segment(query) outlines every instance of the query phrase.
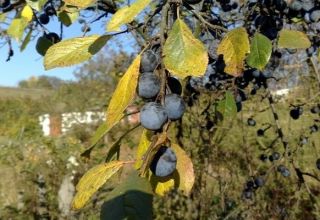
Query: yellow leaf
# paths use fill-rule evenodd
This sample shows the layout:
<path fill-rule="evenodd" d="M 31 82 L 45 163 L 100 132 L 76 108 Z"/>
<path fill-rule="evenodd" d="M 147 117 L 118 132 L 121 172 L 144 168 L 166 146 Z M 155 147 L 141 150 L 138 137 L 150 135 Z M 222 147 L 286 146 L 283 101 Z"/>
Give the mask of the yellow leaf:
<path fill-rule="evenodd" d="M 75 6 L 79 8 L 85 8 L 91 5 L 97 1 L 95 0 L 64 0 L 64 1 L 66 4 L 67 5 Z"/>
<path fill-rule="evenodd" d="M 149 180 L 154 192 L 158 195 L 162 196 L 167 192 L 170 190 L 175 187 L 175 180 L 173 177 L 165 178 L 161 178 L 156 176 L 152 174 Z"/>
<path fill-rule="evenodd" d="M 305 49 L 310 47 L 311 45 L 311 43 L 306 34 L 300 31 L 284 29 L 280 31 L 279 36 L 278 46 L 279 48 L 298 49 Z"/>
<path fill-rule="evenodd" d="M 150 132 L 146 129 L 144 129 L 141 136 L 139 144 L 136 155 L 136 158 L 135 169 L 139 170 L 141 166 L 143 161 L 143 157 L 144 155 L 147 151 L 151 143 L 152 143 L 150 139 Z"/>
<path fill-rule="evenodd" d="M 23 9 L 22 8 L 21 17 L 23 18 L 28 22 L 30 22 L 31 21 L 33 17 L 33 13 L 32 9 L 29 5 L 25 5 Z"/>
<path fill-rule="evenodd" d="M 127 71 L 122 78 L 121 78 L 111 99 L 106 113 L 106 122 L 107 126 L 109 129 L 119 122 L 123 116 L 124 114 L 123 113 L 127 107 L 134 98 L 136 91 L 137 84 L 139 73 L 140 63 L 141 59 L 141 55 L 138 55 L 130 66 Z"/>
<path fill-rule="evenodd" d="M 69 66 L 81 63 L 88 60 L 102 48 L 110 38 L 110 36 L 104 35 L 103 36 L 97 35 L 93 35 L 86 37 L 79 37 L 65 40 L 51 46 L 47 51 L 44 58 L 44 65 L 46 70 L 52 69 L 52 68 Z"/>
<path fill-rule="evenodd" d="M 110 32 L 115 31 L 119 31 L 121 26 L 125 24 L 127 24 L 133 21 L 134 18 L 146 7 L 147 7 L 151 0 L 136 0 L 134 3 L 129 6 L 126 6 L 120 9 L 113 15 L 111 19 L 107 25 L 107 31 Z"/>
<path fill-rule="evenodd" d="M 164 63 L 166 68 L 174 75 L 178 77 L 184 78 L 188 76 L 202 76 L 205 72 L 207 67 L 208 61 L 208 55 L 204 45 L 199 40 L 194 37 L 191 31 L 185 23 L 181 20 L 177 19 L 168 35 L 167 39 L 164 46 Z"/>
<path fill-rule="evenodd" d="M 219 45 L 217 50 L 217 54 L 222 54 L 226 66 L 224 70 L 227 73 L 233 76 L 238 76 L 242 74 L 244 66 L 244 60 L 246 56 L 246 54 L 250 52 L 250 47 L 248 35 L 245 29 L 241 27 L 228 32 Z"/>
<path fill-rule="evenodd" d="M 13 19 L 7 31 L 8 34 L 12 37 L 18 41 L 20 41 L 24 33 L 25 28 L 27 27 L 28 23 L 25 18 L 17 18 Z"/>
<path fill-rule="evenodd" d="M 111 161 L 113 162 L 102 164 L 100 164 L 92 168 L 83 175 L 76 187 L 77 192 L 73 200 L 72 204 L 72 208 L 74 209 L 78 209 L 82 208 L 97 190 L 121 168 L 122 168 L 125 163 L 126 162 L 120 161 Z"/>
<path fill-rule="evenodd" d="M 175 151 L 177 158 L 177 165 L 176 169 L 178 173 L 179 177 L 179 184 L 178 188 L 188 194 L 190 193 L 193 186 L 194 185 L 195 177 L 193 166 L 193 164 L 191 160 L 184 150 L 178 145 L 172 143 L 171 146 L 174 151 Z"/>

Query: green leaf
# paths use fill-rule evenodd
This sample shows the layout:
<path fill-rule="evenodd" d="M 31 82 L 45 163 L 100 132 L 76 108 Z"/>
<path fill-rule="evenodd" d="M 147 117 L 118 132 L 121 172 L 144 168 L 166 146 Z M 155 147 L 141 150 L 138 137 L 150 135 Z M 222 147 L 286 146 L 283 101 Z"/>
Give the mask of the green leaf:
<path fill-rule="evenodd" d="M 73 12 L 61 11 L 63 12 L 59 12 L 58 17 L 60 22 L 61 21 L 65 26 L 69 26 L 79 17 L 79 13 L 78 11 L 74 12 Z"/>
<path fill-rule="evenodd" d="M 185 23 L 181 20 L 177 19 L 168 35 L 167 39 L 164 46 L 164 63 L 166 68 L 174 75 L 179 77 L 184 78 L 188 76 L 202 76 L 205 72 L 207 67 L 208 61 L 208 55 L 205 47 L 202 42 L 197 39 L 193 36 L 191 31 Z"/>
<path fill-rule="evenodd" d="M 32 35 L 33 29 L 30 29 L 28 33 L 24 39 L 20 48 L 21 53 L 23 50 L 24 52 L 24 50 L 29 43 Z"/>
<path fill-rule="evenodd" d="M 32 8 L 38 11 L 41 11 L 43 7 L 47 1 L 48 0 L 26 0 L 27 4 Z"/>
<path fill-rule="evenodd" d="M 46 53 L 44 59 L 44 65 L 46 70 L 52 69 L 58 67 L 62 67 L 69 66 L 81 63 L 88 60 L 102 48 L 110 38 L 110 36 L 102 35 L 104 36 L 95 35 L 90 36 L 74 38 L 62 41 L 50 47 Z"/>
<path fill-rule="evenodd" d="M 124 115 L 123 113 L 127 107 L 135 97 L 136 89 L 138 80 L 140 64 L 141 59 L 141 55 L 138 55 L 120 80 L 117 86 L 115 91 L 112 96 L 106 113 L 106 122 L 108 127 L 111 128 L 119 122 Z"/>
<path fill-rule="evenodd" d="M 248 35 L 245 28 L 241 27 L 233 30 L 227 33 L 224 37 L 219 45 L 217 50 L 217 54 L 222 54 L 225 62 L 226 66 L 224 70 L 227 73 L 233 76 L 239 76 L 243 73 L 244 65 L 244 60 L 248 52 L 249 53 L 250 52 L 250 48 Z"/>
<path fill-rule="evenodd" d="M 80 8 L 85 8 L 95 3 L 97 1 L 95 0 L 64 0 L 64 1 L 66 5 L 74 6 Z"/>
<path fill-rule="evenodd" d="M 12 37 L 18 41 L 20 41 L 24 33 L 24 31 L 28 24 L 28 21 L 24 18 L 15 18 L 17 19 L 13 19 L 7 31 L 8 34 Z"/>
<path fill-rule="evenodd" d="M 126 162 L 120 161 L 113 161 L 113 162 L 102 164 L 100 164 L 92 168 L 84 174 L 78 183 L 76 187 L 77 192 L 73 200 L 72 204 L 72 208 L 74 209 L 78 209 L 82 208 L 97 190 L 109 179 L 122 168 L 125 163 Z"/>
<path fill-rule="evenodd" d="M 5 21 L 7 18 L 7 13 L 3 13 L 1 14 L 0 15 L 0 22 L 5 22 Z"/>
<path fill-rule="evenodd" d="M 235 115 L 236 117 L 237 109 L 236 105 L 235 100 L 231 92 L 227 91 L 225 95 L 225 99 L 219 102 L 217 106 L 217 110 L 221 113 L 224 119 L 229 119 L 234 117 Z"/>
<path fill-rule="evenodd" d="M 127 24 L 133 21 L 133 20 L 144 8 L 148 6 L 148 4 L 152 1 L 148 0 L 137 0 L 129 6 L 126 6 L 118 10 L 112 17 L 108 24 L 106 29 L 108 32 L 119 31 L 121 26 L 125 24 Z"/>
<path fill-rule="evenodd" d="M 263 70 L 270 58 L 272 51 L 272 43 L 268 38 L 263 35 L 259 33 L 256 33 L 252 39 L 250 53 L 247 58 L 247 64 L 251 67 L 256 68 L 260 70 Z"/>
<path fill-rule="evenodd" d="M 135 171 L 129 175 L 127 179 L 114 189 L 107 198 L 107 199 L 102 206 L 100 219 L 124 219 L 151 220 L 153 215 L 152 212 L 152 202 L 153 198 L 152 191 L 151 187 L 148 181 L 144 178 L 139 177 Z"/>
<path fill-rule="evenodd" d="M 151 143 L 151 132 L 146 129 L 144 129 L 141 135 L 140 141 L 138 147 L 136 155 L 136 158 L 135 169 L 139 170 L 142 164 L 143 160 L 142 160 L 144 155 L 147 151 Z"/>
<path fill-rule="evenodd" d="M 306 34 L 300 31 L 286 29 L 282 29 L 279 34 L 278 46 L 279 48 L 298 49 L 305 49 L 310 47 L 311 45 L 311 43 Z"/>

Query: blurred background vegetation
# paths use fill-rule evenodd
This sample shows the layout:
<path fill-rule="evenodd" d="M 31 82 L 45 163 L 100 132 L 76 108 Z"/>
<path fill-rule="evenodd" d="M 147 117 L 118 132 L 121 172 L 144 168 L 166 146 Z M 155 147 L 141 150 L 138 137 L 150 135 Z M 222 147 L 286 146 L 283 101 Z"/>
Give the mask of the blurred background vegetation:
<path fill-rule="evenodd" d="M 171 138 L 177 141 L 187 152 L 193 161 L 196 174 L 196 182 L 192 194 L 188 197 L 177 191 L 173 190 L 162 198 L 154 197 L 154 219 L 316 219 L 320 219 L 320 174 L 315 164 L 320 155 L 320 132 L 310 132 L 310 126 L 319 122 L 319 114 L 311 114 L 310 109 L 320 102 L 319 89 L 314 73 L 310 69 L 310 73 L 301 72 L 298 78 L 297 85 L 291 88 L 289 94 L 278 100 L 275 105 L 281 127 L 289 144 L 289 156 L 285 156 L 282 142 L 276 139 L 277 134 L 274 119 L 268 102 L 262 89 L 254 96 L 250 96 L 243 104 L 243 110 L 237 114 L 236 118 L 228 123 L 220 123 L 214 112 L 216 102 L 225 95 L 206 91 L 189 95 L 185 92 L 189 106 L 187 113 L 170 131 Z M 86 170 L 96 164 L 103 161 L 110 146 L 126 131 L 135 126 L 125 121 L 115 128 L 94 150 L 90 158 L 81 158 L 81 154 L 89 145 L 89 141 L 99 124 L 76 124 L 71 131 L 58 137 L 43 136 L 38 117 L 44 114 L 60 114 L 66 112 L 104 111 L 119 78 L 132 61 L 132 56 L 122 52 L 101 53 L 94 59 L 86 63 L 75 72 L 76 81 L 64 81 L 58 78 L 44 76 L 31 78 L 20 82 L 18 88 L 0 88 L 0 219 L 99 219 L 100 209 L 103 199 L 126 174 L 127 170 L 115 177 L 103 187 L 88 206 L 79 212 L 70 211 L 68 202 L 74 193 L 74 186 Z M 137 128 L 121 141 L 121 157 L 133 159 L 142 129 Z M 255 191 L 251 199 L 244 198 L 243 191 L 248 181 L 258 176 L 263 176 L 266 183 L 263 187 Z M 295 105 L 303 106 L 304 112 L 299 120 L 292 120 L 289 114 L 290 108 Z M 262 154 L 269 156 L 274 152 L 280 152 L 281 160 L 272 162 L 260 160 Z M 277 164 L 285 164 L 291 172 L 290 177 L 286 178 L 276 171 Z M 296 167 L 313 176 L 304 176 L 304 183 L 295 175 Z M 247 118 L 254 118 L 258 124 L 252 127 L 247 125 Z M 258 137 L 256 133 L 259 128 L 266 129 L 264 136 Z M 289 82 L 283 80 L 284 87 Z M 307 141 L 301 142 L 304 137 Z"/>

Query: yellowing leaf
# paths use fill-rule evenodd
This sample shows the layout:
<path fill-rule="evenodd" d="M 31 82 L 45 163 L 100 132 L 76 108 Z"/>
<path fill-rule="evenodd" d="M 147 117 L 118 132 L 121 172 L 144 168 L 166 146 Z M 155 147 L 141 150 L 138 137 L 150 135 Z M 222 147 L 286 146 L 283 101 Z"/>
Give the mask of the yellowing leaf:
<path fill-rule="evenodd" d="M 46 53 L 44 59 L 44 65 L 46 70 L 58 67 L 63 67 L 81 63 L 89 59 L 101 49 L 106 43 L 110 38 L 110 36 L 102 35 L 104 36 L 95 35 L 90 36 L 74 38 L 62 41 L 50 47 Z"/>
<path fill-rule="evenodd" d="M 173 177 L 165 178 L 161 178 L 156 176 L 152 174 L 149 180 L 150 182 L 154 192 L 158 195 L 162 196 L 167 192 L 173 188 L 175 187 L 175 180 Z"/>
<path fill-rule="evenodd" d="M 27 4 L 32 8 L 38 11 L 40 11 L 47 1 L 48 0 L 35 0 L 37 1 L 33 0 L 26 0 Z"/>
<path fill-rule="evenodd" d="M 185 23 L 181 20 L 177 19 L 168 35 L 167 39 L 164 46 L 164 63 L 166 68 L 174 75 L 178 77 L 184 78 L 188 76 L 200 76 L 204 74 L 206 70 L 208 62 L 208 55 L 204 45 L 197 39 L 193 36 L 191 31 Z"/>
<path fill-rule="evenodd" d="M 33 13 L 32 9 L 29 5 L 25 5 L 21 12 L 21 17 L 26 19 L 27 22 L 30 22 L 31 21 L 33 17 Z"/>
<path fill-rule="evenodd" d="M 306 34 L 300 31 L 284 29 L 280 31 L 279 36 L 278 46 L 279 48 L 298 49 L 305 49 L 310 47 L 311 45 L 311 43 Z"/>
<path fill-rule="evenodd" d="M 265 67 L 269 60 L 272 52 L 272 43 L 268 38 L 263 35 L 259 33 L 256 33 L 252 39 L 250 53 L 247 58 L 247 64 L 251 67 L 261 70 Z"/>
<path fill-rule="evenodd" d="M 191 160 L 184 150 L 178 145 L 176 144 L 171 144 L 172 149 L 175 151 L 177 158 L 177 165 L 176 169 L 179 175 L 179 182 L 178 189 L 179 189 L 185 192 L 183 193 L 189 194 L 194 184 L 195 178 L 194 170 L 193 168 L 193 164 Z"/>
<path fill-rule="evenodd" d="M 129 6 L 126 6 L 120 9 L 113 15 L 111 19 L 107 25 L 107 31 L 110 32 L 115 31 L 119 31 L 122 25 L 130 23 L 144 8 L 148 6 L 148 4 L 152 1 L 148 0 L 136 0 L 134 3 Z"/>
<path fill-rule="evenodd" d="M 100 164 L 92 168 L 83 175 L 76 187 L 77 192 L 73 200 L 72 204 L 72 208 L 74 209 L 78 209 L 82 208 L 96 191 L 121 168 L 122 168 L 125 162 L 121 161 L 111 161 L 113 162 L 102 164 Z"/>
<path fill-rule="evenodd" d="M 133 99 L 135 95 L 139 72 L 141 57 L 142 56 L 138 55 L 130 66 L 127 71 L 122 78 L 121 78 L 111 99 L 106 113 L 106 122 L 107 126 L 109 129 L 119 122 L 124 115 L 123 113 L 127 107 Z"/>
<path fill-rule="evenodd" d="M 66 4 L 67 5 L 75 6 L 79 8 L 85 8 L 91 5 L 97 1 L 95 0 L 64 0 L 64 1 Z"/>
<path fill-rule="evenodd" d="M 20 41 L 23 35 L 24 31 L 28 24 L 28 21 L 26 19 L 22 18 L 15 18 L 17 19 L 13 19 L 7 31 L 8 34 L 12 37 L 18 41 Z"/>
<path fill-rule="evenodd" d="M 141 166 L 143 161 L 143 157 L 144 155 L 147 151 L 151 143 L 152 143 L 150 139 L 150 135 L 148 130 L 144 129 L 141 136 L 139 144 L 136 155 L 136 158 L 135 169 L 139 169 Z"/>
<path fill-rule="evenodd" d="M 245 29 L 241 27 L 233 30 L 227 33 L 219 45 L 217 50 L 217 54 L 222 54 L 226 66 L 224 70 L 227 73 L 233 76 L 238 76 L 242 74 L 244 66 L 244 60 L 246 56 L 246 54 L 250 52 L 250 48 L 248 35 Z"/>

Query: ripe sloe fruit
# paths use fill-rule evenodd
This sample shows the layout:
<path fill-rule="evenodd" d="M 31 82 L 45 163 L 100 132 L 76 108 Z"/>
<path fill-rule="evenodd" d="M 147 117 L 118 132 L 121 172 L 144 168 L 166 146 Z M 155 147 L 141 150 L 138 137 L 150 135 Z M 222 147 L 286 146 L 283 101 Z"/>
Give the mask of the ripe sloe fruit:
<path fill-rule="evenodd" d="M 296 120 L 300 117 L 300 113 L 299 108 L 295 108 L 291 110 L 290 111 L 290 115 L 292 119 Z"/>
<path fill-rule="evenodd" d="M 55 10 L 52 6 L 48 6 L 45 8 L 45 12 L 48 16 L 52 16 L 56 14 Z"/>
<path fill-rule="evenodd" d="M 164 106 L 166 111 L 168 115 L 168 118 L 172 120 L 176 120 L 180 118 L 181 118 L 184 113 L 186 108 L 183 100 L 180 95 L 174 94 L 169 94 L 165 96 Z"/>
<path fill-rule="evenodd" d="M 0 7 L 3 8 L 7 8 L 10 4 L 10 0 L 0 0 Z"/>
<path fill-rule="evenodd" d="M 318 105 L 311 108 L 311 113 L 315 114 L 320 113 L 320 106 Z"/>
<path fill-rule="evenodd" d="M 280 154 L 277 152 L 273 152 L 272 155 L 271 155 L 273 160 L 279 160 L 280 158 Z"/>
<path fill-rule="evenodd" d="M 177 160 L 175 152 L 170 148 L 162 145 L 155 155 L 151 163 L 150 168 L 153 174 L 159 177 L 164 177 L 168 176 L 172 174 L 176 168 Z"/>
<path fill-rule="evenodd" d="M 146 50 L 143 54 L 141 60 L 140 70 L 142 73 L 147 72 L 153 72 L 157 66 L 159 62 L 159 55 L 155 52 L 152 50 Z"/>
<path fill-rule="evenodd" d="M 249 126 L 255 126 L 256 125 L 256 121 L 254 119 L 250 118 L 248 118 L 247 123 Z"/>
<path fill-rule="evenodd" d="M 314 125 L 310 126 L 310 132 L 313 133 L 318 131 L 318 127 L 315 123 Z"/>
<path fill-rule="evenodd" d="M 320 158 L 319 159 L 318 158 L 316 162 L 316 166 L 320 171 Z"/>
<path fill-rule="evenodd" d="M 168 118 L 168 116 L 164 107 L 157 103 L 153 102 L 148 102 L 150 103 L 146 103 L 142 108 L 140 112 L 140 121 L 143 127 L 150 130 L 159 130 L 167 120 Z"/>
<path fill-rule="evenodd" d="M 44 13 L 40 15 L 39 20 L 41 24 L 45 25 L 49 23 L 50 19 L 48 15 Z"/>
<path fill-rule="evenodd" d="M 152 72 L 145 72 L 140 75 L 138 85 L 138 94 L 140 97 L 148 99 L 156 97 L 160 90 L 160 81 L 158 77 Z"/>
<path fill-rule="evenodd" d="M 257 136 L 263 136 L 264 134 L 264 130 L 262 129 L 258 129 L 257 132 Z"/>
<path fill-rule="evenodd" d="M 264 184 L 265 183 L 263 178 L 261 177 L 256 177 L 254 180 L 255 185 L 258 189 L 258 187 L 262 187 Z"/>
<path fill-rule="evenodd" d="M 260 158 L 261 161 L 265 162 L 268 158 L 268 156 L 264 154 L 261 154 L 259 158 Z"/>
<path fill-rule="evenodd" d="M 171 92 L 176 94 L 181 95 L 182 91 L 182 87 L 181 84 L 178 79 L 177 79 L 173 77 L 168 77 L 167 80 L 167 84 L 171 91 Z"/>

